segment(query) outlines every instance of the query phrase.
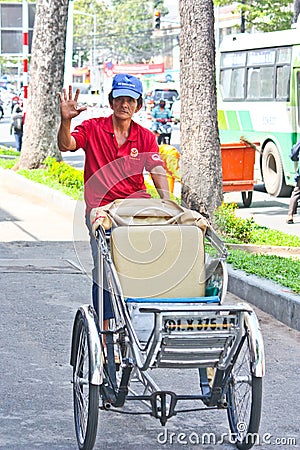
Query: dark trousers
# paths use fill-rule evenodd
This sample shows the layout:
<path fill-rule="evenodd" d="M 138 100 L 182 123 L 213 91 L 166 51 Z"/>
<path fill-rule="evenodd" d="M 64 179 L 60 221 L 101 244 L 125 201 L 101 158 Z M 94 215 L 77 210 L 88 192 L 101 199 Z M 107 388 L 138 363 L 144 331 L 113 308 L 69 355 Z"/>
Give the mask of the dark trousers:
<path fill-rule="evenodd" d="M 22 146 L 22 136 L 23 136 L 22 134 L 14 133 L 15 140 L 17 152 L 18 150 L 20 153 Z"/>
<path fill-rule="evenodd" d="M 93 283 L 92 286 L 92 299 L 94 308 L 97 314 L 99 313 L 98 308 L 99 290 L 103 288 L 103 319 L 106 320 L 114 317 L 111 304 L 110 296 L 109 292 L 107 288 L 107 282 L 104 270 L 103 277 L 103 285 L 102 287 L 98 281 L 99 276 L 98 257 L 98 243 L 93 234 L 92 231 L 89 219 L 89 214 L 86 217 L 86 224 L 89 231 L 91 249 L 94 266 L 92 272 Z"/>
<path fill-rule="evenodd" d="M 293 216 L 295 213 L 296 215 L 298 203 L 300 199 L 300 176 L 297 181 L 297 183 L 293 191 L 292 192 L 290 200 L 288 214 L 289 216 Z"/>

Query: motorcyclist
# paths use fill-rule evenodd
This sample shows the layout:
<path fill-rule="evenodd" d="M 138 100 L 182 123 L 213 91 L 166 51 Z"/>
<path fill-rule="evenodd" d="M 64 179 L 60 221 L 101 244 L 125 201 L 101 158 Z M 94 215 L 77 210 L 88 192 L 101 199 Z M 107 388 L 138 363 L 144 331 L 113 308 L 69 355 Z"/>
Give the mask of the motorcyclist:
<path fill-rule="evenodd" d="M 158 106 L 157 106 L 152 110 L 151 115 L 154 121 L 151 127 L 151 129 L 156 135 L 157 136 L 159 135 L 158 131 L 159 123 L 159 119 L 165 119 L 166 121 L 170 121 L 172 117 L 171 110 L 168 108 L 166 108 L 166 103 L 165 101 L 161 99 Z"/>

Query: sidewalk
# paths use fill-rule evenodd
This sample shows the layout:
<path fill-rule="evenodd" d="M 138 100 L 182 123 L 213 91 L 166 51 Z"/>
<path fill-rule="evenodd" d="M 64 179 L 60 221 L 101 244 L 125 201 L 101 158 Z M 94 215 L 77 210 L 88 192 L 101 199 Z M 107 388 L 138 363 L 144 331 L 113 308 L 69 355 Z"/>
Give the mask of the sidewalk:
<path fill-rule="evenodd" d="M 258 189 L 263 187 L 258 185 L 256 190 L 253 191 L 253 197 L 251 206 L 248 209 L 243 206 L 242 200 L 240 192 L 232 192 L 224 194 L 224 202 L 233 202 L 237 203 L 239 207 L 236 211 L 236 214 L 243 219 L 253 218 L 258 225 L 263 226 L 296 236 L 300 237 L 300 215 L 296 214 L 294 217 L 294 224 L 287 224 L 286 221 L 287 218 L 290 199 L 289 197 L 280 197 L 276 198 L 269 195 L 263 191 Z"/>
<path fill-rule="evenodd" d="M 91 263 L 88 234 L 84 222 L 84 202 L 77 202 L 58 192 L 41 185 L 34 183 L 11 171 L 0 169 L 0 265 L 4 268 L 11 264 L 24 269 L 24 265 L 34 265 L 32 260 L 37 260 L 36 264 L 40 270 L 76 270 L 83 274 L 89 275 L 91 270 Z M 228 290 L 233 294 L 265 311 L 292 328 L 300 330 L 300 296 L 294 294 L 288 289 L 238 270 L 234 270 L 229 267 L 229 281 Z M 13 246 L 14 261 L 7 261 L 11 256 L 7 254 Z M 44 247 L 47 254 L 43 253 L 42 242 L 47 243 Z M 17 251 L 16 241 L 19 242 L 20 255 Z M 69 244 L 59 245 L 61 241 Z M 1 243 L 12 243 L 6 246 Z M 17 262 L 18 258 L 24 260 Z M 53 246 L 49 245 L 53 241 Z"/>

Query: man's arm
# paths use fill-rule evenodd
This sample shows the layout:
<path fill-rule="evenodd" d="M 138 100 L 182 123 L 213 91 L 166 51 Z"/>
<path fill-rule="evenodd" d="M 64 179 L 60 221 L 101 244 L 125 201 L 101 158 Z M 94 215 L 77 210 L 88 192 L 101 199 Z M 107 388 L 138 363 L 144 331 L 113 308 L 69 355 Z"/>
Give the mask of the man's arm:
<path fill-rule="evenodd" d="M 58 94 L 60 102 L 61 123 L 58 132 L 57 140 L 60 151 L 67 151 L 76 150 L 76 141 L 74 137 L 70 134 L 71 121 L 74 117 L 78 116 L 81 112 L 87 109 L 85 106 L 77 107 L 77 102 L 80 91 L 81 90 L 77 89 L 73 100 L 72 96 L 72 86 L 69 86 L 68 96 L 66 89 L 63 89 L 63 92 Z"/>
<path fill-rule="evenodd" d="M 151 171 L 152 178 L 156 189 L 160 197 L 160 198 L 168 200 L 170 199 L 169 185 L 168 182 L 166 175 L 165 169 L 161 166 L 155 166 Z"/>
<path fill-rule="evenodd" d="M 59 149 L 63 152 L 65 151 L 69 151 L 76 150 L 76 142 L 73 136 L 71 135 L 70 130 L 71 121 L 64 121 L 62 120 L 58 131 L 57 140 Z"/>

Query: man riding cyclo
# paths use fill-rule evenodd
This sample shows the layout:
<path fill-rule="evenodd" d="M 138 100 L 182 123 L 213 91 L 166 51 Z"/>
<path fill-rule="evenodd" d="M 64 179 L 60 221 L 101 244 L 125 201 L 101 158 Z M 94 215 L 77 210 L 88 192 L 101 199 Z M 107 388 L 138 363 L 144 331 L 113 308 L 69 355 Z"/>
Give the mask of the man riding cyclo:
<path fill-rule="evenodd" d="M 86 223 L 89 230 L 92 254 L 94 262 L 92 295 L 94 308 L 98 313 L 98 249 L 96 240 L 92 232 L 90 221 L 90 214 L 92 209 L 106 205 L 119 198 L 147 198 L 151 196 L 146 192 L 143 173 L 145 169 L 150 173 L 155 186 L 160 197 L 164 199 L 170 199 L 168 182 L 155 138 L 152 132 L 132 120 L 133 115 L 141 109 L 143 104 L 142 96 L 143 90 L 141 81 L 135 77 L 127 74 L 119 74 L 114 77 L 111 91 L 108 97 L 109 103 L 113 113 L 108 117 L 92 118 L 84 121 L 71 132 L 71 121 L 88 108 L 78 104 L 79 88 L 73 97 L 72 86 L 59 93 L 61 118 L 61 122 L 58 134 L 58 146 L 61 151 L 75 151 L 81 148 L 85 151 L 84 184 L 84 194 L 86 205 Z M 107 327 L 108 319 L 112 317 L 111 307 L 108 292 L 104 289 L 104 327 Z"/>

